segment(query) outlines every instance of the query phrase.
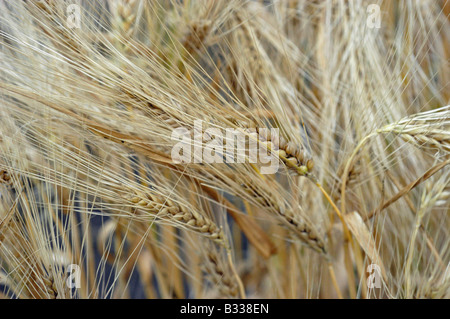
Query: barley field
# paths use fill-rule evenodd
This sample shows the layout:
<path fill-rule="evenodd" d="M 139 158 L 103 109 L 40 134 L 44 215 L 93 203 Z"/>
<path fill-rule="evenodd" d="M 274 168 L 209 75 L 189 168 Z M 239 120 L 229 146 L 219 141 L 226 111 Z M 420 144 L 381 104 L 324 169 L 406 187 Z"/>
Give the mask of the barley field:
<path fill-rule="evenodd" d="M 102 298 L 195 299 L 225 298 L 318 299 L 450 298 L 450 0 L 52 0 L 0 1 L 0 299 Z"/>

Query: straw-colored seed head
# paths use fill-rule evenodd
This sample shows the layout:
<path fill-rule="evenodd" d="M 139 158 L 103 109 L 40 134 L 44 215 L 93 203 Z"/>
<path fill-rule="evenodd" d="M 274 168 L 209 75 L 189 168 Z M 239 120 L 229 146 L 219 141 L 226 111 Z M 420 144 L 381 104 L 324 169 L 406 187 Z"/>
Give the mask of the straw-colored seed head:
<path fill-rule="evenodd" d="M 225 240 L 223 232 L 212 220 L 196 211 L 174 202 L 166 199 L 159 195 L 155 194 L 140 194 L 142 195 L 130 197 L 130 201 L 140 208 L 147 212 L 152 216 L 174 220 L 181 223 L 191 230 L 199 233 L 221 244 L 225 244 Z"/>
<path fill-rule="evenodd" d="M 263 145 L 267 149 L 274 152 L 287 167 L 298 175 L 304 176 L 310 174 L 314 166 L 313 160 L 307 155 L 306 151 L 296 145 L 292 142 L 288 142 L 281 136 L 276 135 L 272 136 L 272 134 L 276 134 L 267 129 L 257 128 L 258 136 L 261 145 Z"/>

